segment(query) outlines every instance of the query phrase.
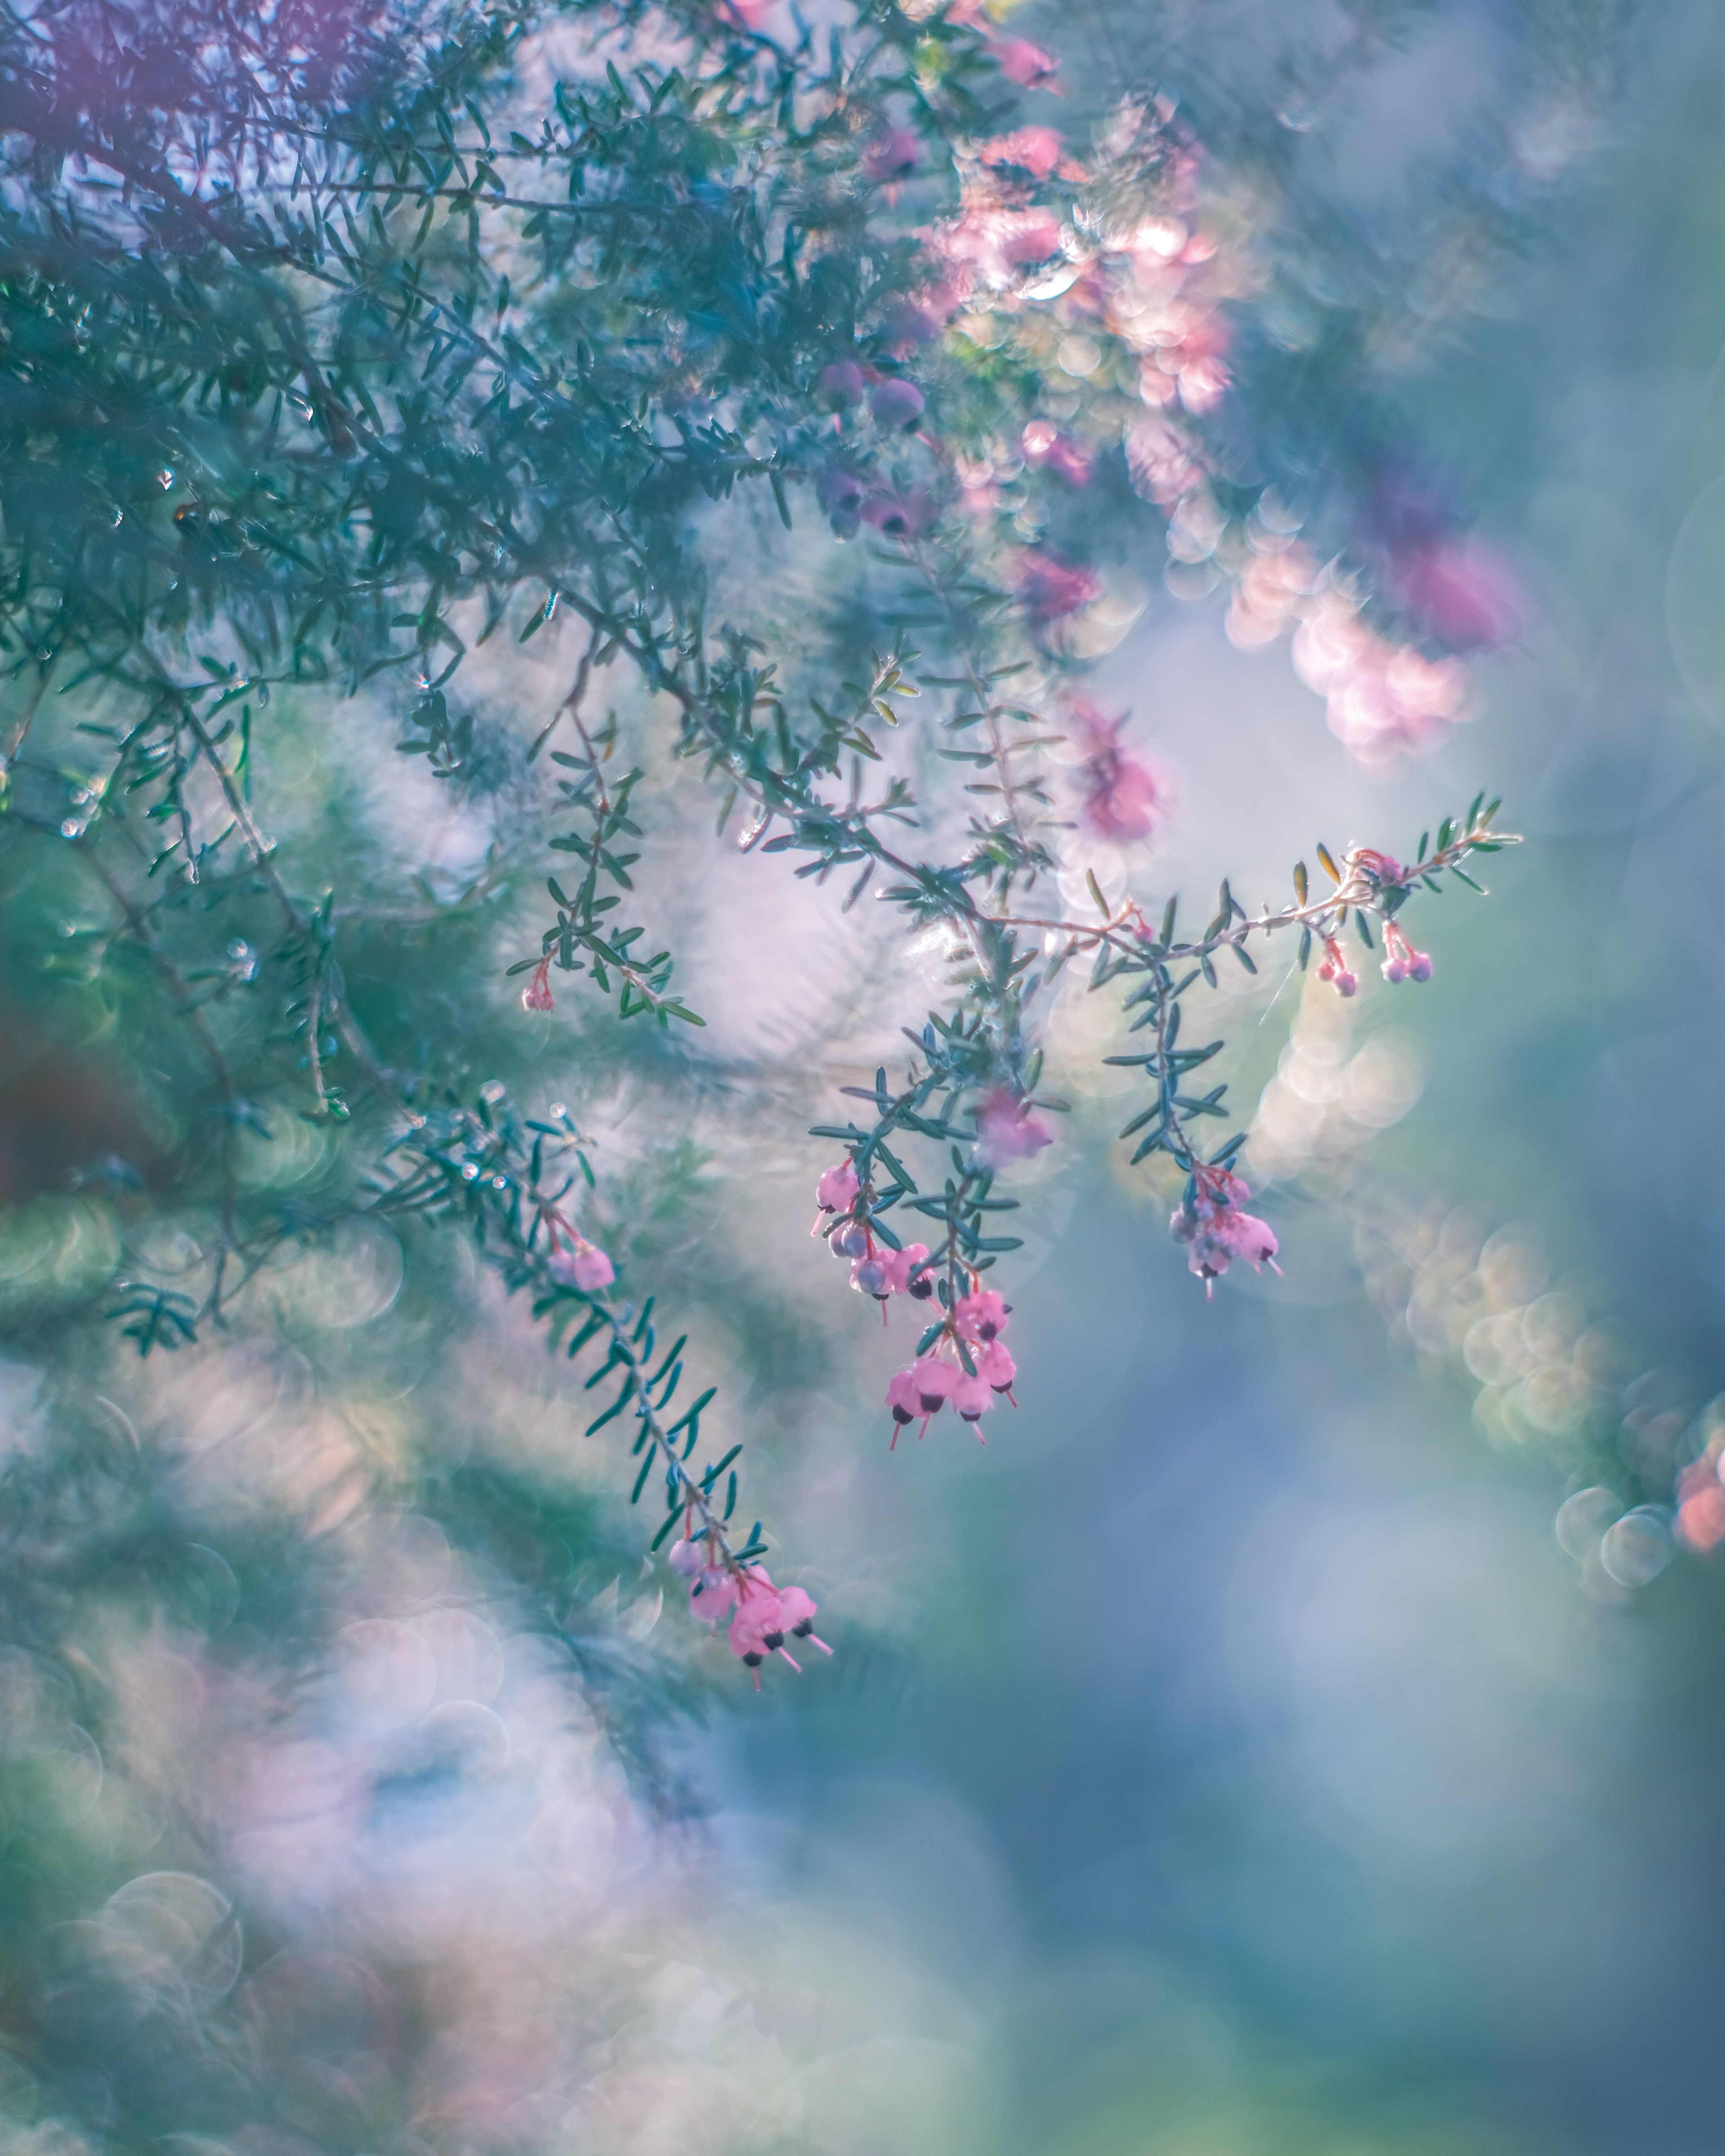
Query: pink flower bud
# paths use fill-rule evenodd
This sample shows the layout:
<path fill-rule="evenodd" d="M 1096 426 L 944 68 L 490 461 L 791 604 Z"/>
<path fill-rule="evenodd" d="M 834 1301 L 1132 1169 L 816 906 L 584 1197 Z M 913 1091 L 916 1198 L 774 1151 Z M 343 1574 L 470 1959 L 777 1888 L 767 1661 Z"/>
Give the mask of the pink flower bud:
<path fill-rule="evenodd" d="M 885 1254 L 859 1258 L 853 1265 L 850 1284 L 854 1290 L 883 1301 L 893 1292 Z"/>
<path fill-rule="evenodd" d="M 860 1224 L 847 1223 L 834 1229 L 829 1240 L 829 1249 L 835 1256 L 860 1260 L 869 1255 L 868 1236 Z"/>
<path fill-rule="evenodd" d="M 922 393 L 913 382 L 901 378 L 891 378 L 878 383 L 870 398 L 870 408 L 878 424 L 886 429 L 904 429 L 914 424 L 922 416 L 926 404 Z"/>
<path fill-rule="evenodd" d="M 996 1086 L 984 1098 L 978 1115 L 977 1150 L 984 1164 L 997 1171 L 1014 1159 L 1028 1158 L 1052 1142 L 1052 1134 L 1042 1119 L 1030 1111 L 1028 1102 L 1005 1086 Z"/>
<path fill-rule="evenodd" d="M 1358 985 L 1358 976 L 1350 970 L 1343 969 L 1335 973 L 1333 983 L 1338 993 L 1344 998 L 1351 998 L 1356 993 Z"/>
<path fill-rule="evenodd" d="M 1384 961 L 1380 969 L 1384 980 L 1392 984 L 1398 984 L 1407 978 L 1408 968 L 1404 960 L 1398 953 L 1393 953 Z"/>
<path fill-rule="evenodd" d="M 685 1578 L 691 1579 L 703 1568 L 704 1558 L 701 1543 L 680 1538 L 672 1544 L 667 1554 L 666 1562 L 672 1570 Z"/>
<path fill-rule="evenodd" d="M 1432 978 L 1433 963 L 1429 954 L 1414 952 L 1409 968 L 1409 978 L 1417 983 L 1425 983 Z"/>
<path fill-rule="evenodd" d="M 555 1008 L 548 983 L 549 959 L 543 957 L 535 968 L 521 996 L 522 1006 L 530 1012 L 547 1012 Z"/>
<path fill-rule="evenodd" d="M 817 1203 L 823 1211 L 847 1211 L 855 1199 L 860 1186 L 853 1160 L 848 1156 L 844 1161 L 824 1172 L 817 1183 Z"/>

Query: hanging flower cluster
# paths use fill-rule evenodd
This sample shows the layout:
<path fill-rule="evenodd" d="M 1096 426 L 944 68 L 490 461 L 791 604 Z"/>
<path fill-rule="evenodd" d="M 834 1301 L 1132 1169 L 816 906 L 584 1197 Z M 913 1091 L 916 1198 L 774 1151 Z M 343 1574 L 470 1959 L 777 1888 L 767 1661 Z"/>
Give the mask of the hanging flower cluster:
<path fill-rule="evenodd" d="M 812 1632 L 818 1606 L 799 1587 L 776 1588 L 764 1568 L 757 1563 L 740 1563 L 716 1545 L 713 1536 L 684 1536 L 666 1553 L 669 1567 L 687 1582 L 690 1614 L 715 1631 L 724 1624 L 732 1652 L 754 1673 L 755 1687 L 759 1691 L 759 1667 L 770 1655 L 778 1654 L 800 1674 L 801 1666 L 786 1645 L 787 1639 L 803 1639 L 829 1656 L 834 1650 Z"/>
<path fill-rule="evenodd" d="M 920 1417 L 919 1438 L 925 1434 L 929 1419 L 950 1401 L 957 1416 L 974 1427 L 982 1442 L 981 1419 L 999 1397 L 1010 1398 L 1017 1368 L 1002 1338 L 1011 1310 L 998 1293 L 973 1286 L 954 1301 L 911 1365 L 894 1373 L 886 1397 L 895 1425 L 891 1445 L 895 1446 L 899 1431 Z"/>
<path fill-rule="evenodd" d="M 1240 1209 L 1250 1194 L 1249 1186 L 1229 1170 L 1195 1163 L 1181 1204 L 1172 1215 L 1170 1227 L 1175 1240 L 1189 1247 L 1189 1269 L 1204 1281 L 1208 1298 L 1215 1280 L 1225 1273 L 1233 1260 L 1243 1260 L 1260 1271 L 1266 1263 L 1276 1272 L 1277 1240 L 1267 1224 Z"/>

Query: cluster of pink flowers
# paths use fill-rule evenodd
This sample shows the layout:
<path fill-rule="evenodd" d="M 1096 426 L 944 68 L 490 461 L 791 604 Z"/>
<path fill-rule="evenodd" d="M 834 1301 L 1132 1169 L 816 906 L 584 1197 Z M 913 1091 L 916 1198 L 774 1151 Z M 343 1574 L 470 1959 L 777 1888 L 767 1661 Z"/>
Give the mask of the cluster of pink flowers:
<path fill-rule="evenodd" d="M 785 1644 L 788 1638 L 805 1639 L 829 1656 L 833 1650 L 812 1633 L 818 1605 L 798 1587 L 775 1588 L 764 1568 L 756 1564 L 741 1567 L 728 1562 L 715 1562 L 710 1543 L 684 1537 L 672 1545 L 666 1559 L 673 1570 L 687 1581 L 691 1615 L 715 1630 L 725 1622 L 732 1650 L 755 1674 L 755 1688 L 759 1691 L 759 1667 L 769 1655 L 778 1653 L 800 1673 L 801 1666 Z"/>
<path fill-rule="evenodd" d="M 886 1398 L 894 1419 L 893 1446 L 901 1430 L 921 1416 L 923 1435 L 929 1419 L 950 1401 L 957 1414 L 975 1427 L 999 1395 L 1009 1397 L 1016 1371 L 1013 1358 L 999 1336 L 1005 1329 L 1010 1308 L 998 1294 L 973 1285 L 970 1292 L 957 1300 L 939 1338 L 909 1367 L 893 1374 Z"/>
<path fill-rule="evenodd" d="M 1052 1142 L 1052 1133 L 1042 1118 L 1033 1111 L 1027 1100 L 1008 1086 L 996 1086 L 984 1096 L 978 1112 L 977 1155 L 983 1165 L 996 1173 L 1013 1161 L 1029 1158 Z"/>
<path fill-rule="evenodd" d="M 849 1158 L 823 1173 L 817 1184 L 818 1215 L 811 1234 L 825 1234 L 833 1255 L 851 1260 L 850 1284 L 856 1291 L 874 1296 L 881 1303 L 884 1322 L 886 1301 L 895 1294 L 907 1293 L 918 1301 L 928 1299 L 935 1291 L 927 1246 L 917 1241 L 896 1250 L 877 1240 L 868 1221 L 850 1217 L 861 1188 L 852 1158 Z"/>
<path fill-rule="evenodd" d="M 1170 1229 L 1176 1240 L 1189 1245 L 1189 1269 L 1204 1281 L 1208 1298 L 1214 1280 L 1225 1273 L 1234 1259 L 1244 1260 L 1260 1270 L 1267 1263 L 1276 1271 L 1277 1240 L 1266 1223 L 1240 1209 L 1250 1194 L 1249 1185 L 1228 1170 L 1199 1164 L 1194 1168 L 1192 1193 L 1171 1217 Z"/>
<path fill-rule="evenodd" d="M 550 960 L 548 956 L 542 958 L 535 968 L 521 998 L 523 1007 L 531 1013 L 549 1012 L 555 1008 L 548 979 Z"/>

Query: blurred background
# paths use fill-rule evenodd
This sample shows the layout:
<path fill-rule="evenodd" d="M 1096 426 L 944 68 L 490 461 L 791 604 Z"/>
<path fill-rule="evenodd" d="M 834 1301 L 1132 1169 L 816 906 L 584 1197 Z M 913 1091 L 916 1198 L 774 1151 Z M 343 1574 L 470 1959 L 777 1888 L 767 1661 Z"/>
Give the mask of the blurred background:
<path fill-rule="evenodd" d="M 1361 840 L 1398 854 L 1486 786 L 1527 844 L 1493 860 L 1492 896 L 1418 901 L 1434 983 L 1341 1003 L 1276 972 L 1229 989 L 1233 1096 L 1253 1116 L 1246 1172 L 1282 1243 L 1283 1277 L 1229 1276 L 1208 1306 L 1166 1230 L 1168 1198 L 1108 1147 L 1131 1092 L 1098 1065 L 1116 1016 L 1069 981 L 1050 1015 L 1051 1076 L 1075 1111 L 1024 1177 L 1028 1246 L 1010 1278 L 1019 1409 L 887 1450 L 882 1387 L 910 1343 L 901 1311 L 885 1337 L 805 1231 L 826 1147 L 803 1137 L 937 994 L 941 959 L 724 843 L 693 778 L 652 804 L 660 912 L 706 1034 L 641 1047 L 574 996 L 531 1031 L 497 974 L 521 925 L 437 915 L 413 875 L 461 888 L 534 805 L 518 752 L 559 657 L 515 660 L 490 685 L 514 755 L 463 794 L 402 774 L 391 726 L 305 705 L 267 812 L 285 841 L 336 807 L 372 898 L 347 928 L 356 995 L 412 988 L 522 1101 L 572 1101 L 604 1176 L 596 1226 L 682 1306 L 778 1547 L 819 1599 L 834 1661 L 750 1691 L 722 1646 L 692 1637 L 560 1367 L 459 1240 L 354 1225 L 284 1255 L 231 1333 L 142 1364 L 73 1322 L 121 1263 L 193 1266 L 200 1229 L 131 1194 L 191 1142 L 125 1091 L 123 993 L 14 1017 L 0 1051 L 0 1403 L 9 1459 L 30 1466 L 0 1680 L 6 1738 L 0 1940 L 0 2104 L 18 2148 L 710 2151 L 1102 2156 L 1701 2156 L 1720 2147 L 1725 1594 L 1716 1563 L 1671 1533 L 1672 1476 L 1724 1430 L 1725 1174 L 1717 878 L 1725 695 L 1725 28 L 1713 4 L 1492 0 L 1414 8 L 1099 3 L 1014 18 L 1065 56 L 1068 96 L 1035 115 L 1076 135 L 1128 80 L 1161 80 L 1213 150 L 1275 286 L 1239 394 L 1281 441 L 1313 525 L 1359 512 L 1363 398 L 1479 550 L 1515 629 L 1475 661 L 1471 715 L 1423 758 L 1363 770 L 1278 645 L 1239 649 L 1201 562 L 1125 575 L 1095 691 L 1158 778 L 1164 811 L 1149 846 L 1104 852 L 1104 883 L 1281 901 L 1292 858 Z M 330 1168 L 323 1133 L 301 1123 L 244 1139 L 249 1184 L 311 1204 Z M 567 1517 L 561 1570 L 522 1582 L 547 1482 Z M 13 882 L 7 913 L 77 920 L 73 888 Z M 713 548 L 751 578 L 774 541 L 738 514 Z"/>

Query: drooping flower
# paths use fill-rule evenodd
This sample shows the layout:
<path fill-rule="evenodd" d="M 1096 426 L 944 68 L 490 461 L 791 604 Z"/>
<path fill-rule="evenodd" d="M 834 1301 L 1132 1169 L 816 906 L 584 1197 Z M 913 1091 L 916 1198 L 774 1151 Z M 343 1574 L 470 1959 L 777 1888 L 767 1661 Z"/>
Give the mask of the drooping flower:
<path fill-rule="evenodd" d="M 860 1185 L 853 1158 L 847 1155 L 844 1160 L 824 1171 L 818 1180 L 816 1194 L 818 1205 L 823 1213 L 849 1211 L 858 1194 Z"/>
<path fill-rule="evenodd" d="M 1010 1389 L 1016 1377 L 1016 1366 L 1013 1357 L 1002 1341 L 997 1337 L 981 1346 L 973 1354 L 978 1371 L 994 1392 L 1010 1395 Z"/>
<path fill-rule="evenodd" d="M 854 536 L 858 528 L 865 489 L 861 477 L 839 464 L 827 463 L 819 467 L 815 478 L 816 501 L 828 515 L 834 532 L 842 538 Z"/>
<path fill-rule="evenodd" d="M 993 48 L 994 59 L 1010 80 L 1025 89 L 1040 89 L 1053 85 L 1060 67 L 1056 57 L 1026 38 L 1008 38 L 996 40 Z"/>
<path fill-rule="evenodd" d="M 951 1395 L 953 1406 L 962 1419 L 975 1426 L 979 1424 L 981 1417 L 994 1404 L 993 1392 L 987 1378 L 979 1371 L 975 1374 L 959 1373 Z"/>
<path fill-rule="evenodd" d="M 607 1253 L 578 1235 L 573 1236 L 570 1247 L 555 1249 L 547 1260 L 547 1269 L 551 1277 L 561 1286 L 572 1286 L 583 1293 L 594 1294 L 609 1286 L 615 1280 L 615 1269 Z"/>
<path fill-rule="evenodd" d="M 860 404 L 866 393 L 866 381 L 860 363 L 848 359 L 834 362 L 824 367 L 818 378 L 817 391 L 823 402 L 834 410 Z"/>
<path fill-rule="evenodd" d="M 524 1008 L 531 1012 L 548 1012 L 555 1008 L 548 981 L 550 960 L 548 956 L 542 958 L 535 968 L 527 986 L 522 992 L 521 1001 Z"/>
<path fill-rule="evenodd" d="M 1384 979 L 1394 985 L 1407 978 L 1421 983 L 1430 979 L 1434 966 L 1429 955 L 1415 949 L 1394 921 L 1384 923 L 1386 953 L 1381 969 Z"/>
<path fill-rule="evenodd" d="M 1041 1118 L 1031 1111 L 1028 1101 L 1005 1086 L 997 1086 L 984 1097 L 978 1116 L 977 1155 L 986 1165 L 996 1172 L 1013 1160 L 1028 1158 L 1052 1142 L 1052 1134 Z"/>
<path fill-rule="evenodd" d="M 870 408 L 878 425 L 887 430 L 903 430 L 915 424 L 925 410 L 925 398 L 915 383 L 896 376 L 878 382 L 870 398 Z"/>
<path fill-rule="evenodd" d="M 919 1358 L 911 1368 L 917 1402 L 925 1418 L 938 1413 L 945 1400 L 951 1396 L 960 1374 L 954 1366 L 932 1353 Z"/>
<path fill-rule="evenodd" d="M 1006 1327 L 1011 1308 L 999 1294 L 992 1291 L 975 1290 L 958 1300 L 954 1309 L 954 1321 L 959 1331 L 968 1340 L 985 1343 L 992 1342 Z"/>
<path fill-rule="evenodd" d="M 929 1255 L 927 1245 L 919 1242 L 905 1245 L 898 1251 L 882 1251 L 881 1259 L 888 1293 L 908 1292 L 922 1301 L 933 1291 L 932 1276 L 925 1270 L 918 1276 L 917 1268 L 926 1267 Z"/>

